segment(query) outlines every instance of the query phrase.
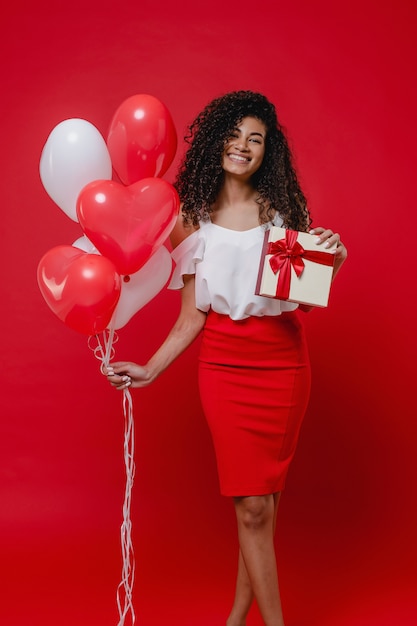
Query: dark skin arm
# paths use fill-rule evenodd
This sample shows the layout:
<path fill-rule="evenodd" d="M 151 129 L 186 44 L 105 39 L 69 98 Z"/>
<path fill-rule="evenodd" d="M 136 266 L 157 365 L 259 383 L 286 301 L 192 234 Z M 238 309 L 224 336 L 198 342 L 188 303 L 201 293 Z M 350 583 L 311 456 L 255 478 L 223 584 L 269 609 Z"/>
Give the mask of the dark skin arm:
<path fill-rule="evenodd" d="M 195 297 L 194 276 L 184 276 L 184 286 L 181 291 L 182 303 L 179 315 L 166 339 L 159 348 L 145 365 L 141 365 L 131 362 L 124 361 L 111 363 L 107 369 L 107 376 L 110 383 L 118 389 L 123 389 L 128 387 L 137 388 L 145 387 L 152 383 L 196 338 L 204 326 L 206 314 L 195 307 Z"/>

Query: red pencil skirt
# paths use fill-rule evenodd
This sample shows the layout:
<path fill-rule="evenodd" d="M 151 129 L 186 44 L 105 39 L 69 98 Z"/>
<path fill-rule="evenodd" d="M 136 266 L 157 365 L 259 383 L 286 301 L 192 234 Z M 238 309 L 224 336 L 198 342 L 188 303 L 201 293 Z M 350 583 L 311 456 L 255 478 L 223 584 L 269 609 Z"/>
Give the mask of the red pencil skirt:
<path fill-rule="evenodd" d="M 199 385 L 202 405 L 212 436 L 216 455 L 221 494 L 228 496 L 243 496 L 268 494 L 280 491 L 284 488 L 289 465 L 294 455 L 301 425 L 308 402 L 310 390 L 310 366 L 304 330 L 296 312 L 285 313 L 279 316 L 250 317 L 236 322 L 227 316 L 210 311 L 204 328 L 199 361 Z"/>

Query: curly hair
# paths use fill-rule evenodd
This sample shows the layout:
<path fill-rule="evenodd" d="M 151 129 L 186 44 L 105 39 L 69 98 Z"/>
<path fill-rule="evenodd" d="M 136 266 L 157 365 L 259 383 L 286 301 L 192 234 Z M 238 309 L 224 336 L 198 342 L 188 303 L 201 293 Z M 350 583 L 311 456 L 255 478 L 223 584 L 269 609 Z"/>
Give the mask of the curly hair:
<path fill-rule="evenodd" d="M 291 152 L 282 127 L 278 121 L 275 106 L 262 94 L 250 91 L 234 91 L 214 99 L 202 110 L 189 127 L 185 139 L 188 146 L 174 183 L 180 197 L 185 222 L 196 226 L 200 220 L 207 220 L 224 181 L 224 173 L 222 167 L 222 156 L 225 144 L 234 128 L 239 124 L 244 117 L 255 117 L 266 126 L 265 154 L 260 168 L 253 176 L 251 181 L 258 195 L 256 201 L 259 205 L 259 222 L 265 223 L 271 220 L 277 210 L 283 221 L 285 227 L 306 232 L 311 222 L 304 195 L 300 187 L 293 164 Z"/>

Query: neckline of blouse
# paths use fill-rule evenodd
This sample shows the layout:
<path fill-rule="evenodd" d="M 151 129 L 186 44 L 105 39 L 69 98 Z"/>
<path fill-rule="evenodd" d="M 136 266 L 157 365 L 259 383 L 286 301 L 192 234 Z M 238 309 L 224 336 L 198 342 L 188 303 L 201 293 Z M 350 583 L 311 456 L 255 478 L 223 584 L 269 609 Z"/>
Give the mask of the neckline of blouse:
<path fill-rule="evenodd" d="M 207 223 L 210 225 L 223 230 L 235 233 L 246 233 L 253 232 L 257 230 L 266 226 L 267 225 L 259 225 L 250 229 L 240 230 L 228 228 L 214 223 L 210 220 L 211 221 Z"/>

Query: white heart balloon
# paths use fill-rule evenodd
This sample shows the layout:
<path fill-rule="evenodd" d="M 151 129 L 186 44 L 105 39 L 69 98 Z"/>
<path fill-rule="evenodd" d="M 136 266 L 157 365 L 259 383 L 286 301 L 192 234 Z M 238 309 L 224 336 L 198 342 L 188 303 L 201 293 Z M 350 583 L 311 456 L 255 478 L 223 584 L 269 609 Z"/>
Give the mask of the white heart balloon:
<path fill-rule="evenodd" d="M 171 275 L 172 267 L 172 259 L 170 254 L 165 246 L 161 246 L 150 258 L 144 266 L 138 271 L 128 277 L 128 282 L 122 279 L 121 286 L 121 294 L 115 311 L 113 316 L 112 325 L 115 330 L 122 329 L 133 316 L 137 312 L 149 302 L 163 289 Z"/>
<path fill-rule="evenodd" d="M 55 203 L 73 220 L 78 222 L 76 211 L 76 204 L 79 193 L 87 184 L 96 180 L 110 180 L 112 176 L 112 165 L 110 155 L 105 140 L 95 126 L 84 119 L 72 118 L 61 122 L 51 132 L 43 148 L 40 161 L 40 175 L 44 188 Z"/>
<path fill-rule="evenodd" d="M 72 246 L 82 250 L 85 252 L 89 253 L 100 254 L 96 247 L 94 245 L 90 240 L 90 239 L 83 235 L 73 242 Z"/>

